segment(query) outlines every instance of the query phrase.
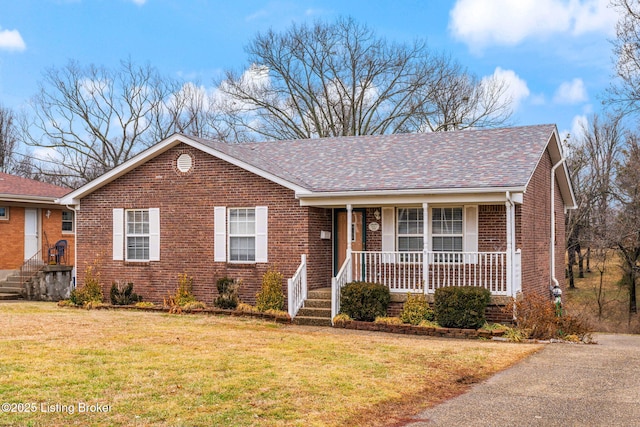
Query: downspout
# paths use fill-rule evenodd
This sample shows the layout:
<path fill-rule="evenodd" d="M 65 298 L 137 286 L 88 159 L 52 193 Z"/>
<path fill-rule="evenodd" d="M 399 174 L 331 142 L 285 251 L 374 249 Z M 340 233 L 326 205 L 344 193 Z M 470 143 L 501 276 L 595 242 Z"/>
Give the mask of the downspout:
<path fill-rule="evenodd" d="M 550 244 L 550 276 L 554 286 L 550 286 L 550 290 L 557 286 L 559 289 L 559 283 L 555 275 L 555 227 L 556 223 L 555 212 L 555 170 L 566 160 L 563 156 L 552 168 L 551 173 L 551 218 L 550 225 L 551 223 Z"/>
<path fill-rule="evenodd" d="M 511 196 L 511 194 L 508 190 L 506 193 L 506 201 L 505 205 L 506 209 L 506 223 L 507 231 L 506 229 L 507 263 L 507 271 L 508 275 L 507 279 L 507 283 L 510 296 L 515 297 L 513 276 L 513 242 L 515 237 L 512 233 L 513 228 L 512 217 L 512 209 L 514 209 L 514 203 Z"/>
<path fill-rule="evenodd" d="M 74 238 L 74 263 L 72 275 L 73 287 L 75 290 L 77 282 L 76 275 L 77 277 L 77 252 L 78 254 L 77 247 L 78 242 L 77 223 L 77 209 L 69 205 L 66 205 L 66 208 L 74 212 L 73 218 L 74 224 L 73 222 Z"/>

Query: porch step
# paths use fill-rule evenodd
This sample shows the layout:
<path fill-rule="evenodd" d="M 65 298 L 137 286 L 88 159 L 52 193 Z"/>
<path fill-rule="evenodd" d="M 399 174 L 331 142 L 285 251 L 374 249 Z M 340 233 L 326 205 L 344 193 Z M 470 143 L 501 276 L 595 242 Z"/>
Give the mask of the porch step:
<path fill-rule="evenodd" d="M 331 301 L 331 288 L 326 287 L 328 288 L 321 288 L 308 291 L 307 299 L 322 299 Z"/>
<path fill-rule="evenodd" d="M 325 308 L 307 307 L 306 301 L 304 307 L 299 310 L 298 316 L 307 317 L 314 317 L 331 318 L 331 313 L 330 300 L 329 303 L 329 308 Z"/>
<path fill-rule="evenodd" d="M 8 293 L 0 292 L 0 301 L 15 300 L 23 299 L 23 297 L 21 293 L 20 294 L 14 293 Z"/>
<path fill-rule="evenodd" d="M 305 301 L 303 306 L 299 311 L 297 315 L 293 320 L 293 324 L 315 326 L 331 326 L 331 288 L 321 288 L 308 291 L 308 297 Z"/>
<path fill-rule="evenodd" d="M 332 326 L 330 317 L 314 317 L 296 316 L 293 321 L 293 323 L 298 325 L 315 326 L 319 326 L 328 327 Z"/>

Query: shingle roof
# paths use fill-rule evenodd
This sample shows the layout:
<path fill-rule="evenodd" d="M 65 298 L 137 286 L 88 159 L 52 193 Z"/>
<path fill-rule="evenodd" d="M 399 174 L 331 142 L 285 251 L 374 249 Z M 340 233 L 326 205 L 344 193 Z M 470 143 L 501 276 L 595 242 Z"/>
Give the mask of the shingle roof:
<path fill-rule="evenodd" d="M 348 137 L 231 144 L 192 138 L 201 143 L 292 183 L 314 192 L 333 192 L 375 190 L 494 188 L 525 187 L 540 159 L 546 146 L 555 130 L 555 125 L 537 125 L 497 129 L 430 133 Z"/>
<path fill-rule="evenodd" d="M 54 199 L 69 193 L 71 189 L 50 184 L 41 182 L 4 173 L 0 173 L 0 195 L 23 196 L 49 198 Z"/>

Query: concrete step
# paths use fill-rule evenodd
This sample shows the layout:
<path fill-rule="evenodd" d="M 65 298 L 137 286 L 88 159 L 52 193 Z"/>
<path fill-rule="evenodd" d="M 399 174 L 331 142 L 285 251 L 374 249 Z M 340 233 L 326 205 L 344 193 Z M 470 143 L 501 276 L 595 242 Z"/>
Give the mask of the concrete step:
<path fill-rule="evenodd" d="M 326 317 L 322 317 L 300 316 L 296 316 L 293 320 L 293 324 L 301 325 L 314 326 L 331 326 L 331 319 Z"/>
<path fill-rule="evenodd" d="M 331 300 L 331 288 L 319 288 L 321 289 L 316 289 L 308 291 L 308 296 L 307 294 L 308 299 L 326 299 Z"/>
<path fill-rule="evenodd" d="M 304 307 L 307 308 L 331 308 L 331 300 L 329 299 L 307 299 L 304 303 Z"/>
<path fill-rule="evenodd" d="M 0 293 L 21 293 L 22 291 L 22 287 L 20 286 L 16 286 L 0 285 Z"/>
<path fill-rule="evenodd" d="M 314 308 L 305 306 L 298 311 L 298 316 L 307 317 L 321 317 L 331 319 L 331 308 Z"/>
<path fill-rule="evenodd" d="M 9 277 L 4 281 L 0 281 L 0 288 L 4 286 L 5 285 L 11 287 L 17 286 L 21 286 L 22 282 L 20 277 Z"/>
<path fill-rule="evenodd" d="M 14 300 L 23 299 L 22 295 L 20 294 L 12 293 L 8 293 L 0 292 L 0 300 L 3 301 L 10 300 Z"/>

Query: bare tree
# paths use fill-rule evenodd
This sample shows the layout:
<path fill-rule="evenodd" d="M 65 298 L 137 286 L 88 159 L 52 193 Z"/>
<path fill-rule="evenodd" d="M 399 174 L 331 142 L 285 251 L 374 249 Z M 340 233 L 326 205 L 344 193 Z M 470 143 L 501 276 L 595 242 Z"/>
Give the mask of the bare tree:
<path fill-rule="evenodd" d="M 619 19 L 616 26 L 616 38 L 612 41 L 614 54 L 616 58 L 616 64 L 615 69 L 618 80 L 612 84 L 609 90 L 608 102 L 621 111 L 630 112 L 636 112 L 640 107 L 640 3 L 636 0 L 611 0 L 611 4 L 619 14 Z"/>
<path fill-rule="evenodd" d="M 596 251 L 596 258 L 606 261 L 598 265 L 603 275 L 607 257 L 602 252 L 606 252 L 612 245 L 614 234 L 612 228 L 614 217 L 612 205 L 614 198 L 616 167 L 619 160 L 624 139 L 620 122 L 622 116 L 610 115 L 603 118 L 594 114 L 587 125 L 582 127 L 582 135 L 576 142 L 568 145 L 568 166 L 573 180 L 578 208 L 569 212 L 567 219 L 567 232 L 568 268 L 570 287 L 573 287 L 574 277 L 573 267 L 578 255 L 579 277 L 584 277 L 584 260 L 585 252 Z"/>
<path fill-rule="evenodd" d="M 638 277 L 640 277 L 640 138 L 634 134 L 629 134 L 623 154 L 624 158 L 620 163 L 616 178 L 617 190 L 618 214 L 616 218 L 616 238 L 615 242 L 623 261 L 622 266 L 625 273 L 625 282 L 629 287 L 629 315 L 637 313 L 636 289 Z"/>
<path fill-rule="evenodd" d="M 0 105 L 0 172 L 8 173 L 12 172 L 17 161 L 16 156 L 16 152 L 18 144 L 18 138 L 14 114 L 13 111 Z"/>
<path fill-rule="evenodd" d="M 130 61 L 122 61 L 117 69 L 94 66 L 82 66 L 72 60 L 62 69 L 49 69 L 45 74 L 38 93 L 31 101 L 34 113 L 33 119 L 22 124 L 30 145 L 51 149 L 47 164 L 54 162 L 57 166 L 42 169 L 41 174 L 64 179 L 68 185 L 76 186 L 95 178 L 127 160 L 145 148 L 176 132 L 185 132 L 199 136 L 210 136 L 198 120 L 203 113 L 197 91 L 189 90 L 189 86 L 180 81 L 163 77 L 151 66 L 138 66 Z"/>
<path fill-rule="evenodd" d="M 251 65 L 242 73 L 228 72 L 219 85 L 218 105 L 226 114 L 225 119 L 234 139 L 286 139 L 425 131 L 433 131 L 495 126 L 506 123 L 511 114 L 510 101 L 505 95 L 506 88 L 503 82 L 493 79 L 479 80 L 450 58 L 430 51 L 424 41 L 419 40 L 411 44 L 395 44 L 377 36 L 374 31 L 349 19 L 339 19 L 333 24 L 318 22 L 311 26 L 295 24 L 283 33 L 271 31 L 257 35 L 246 48 Z"/>

